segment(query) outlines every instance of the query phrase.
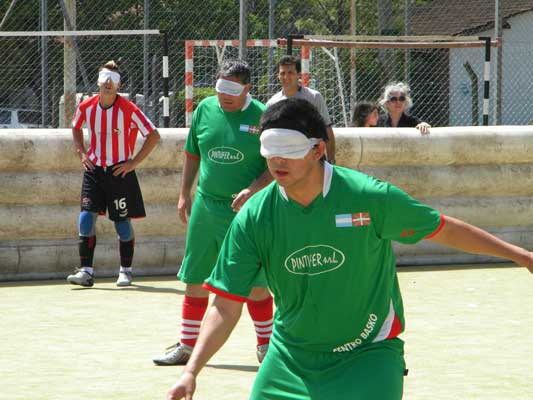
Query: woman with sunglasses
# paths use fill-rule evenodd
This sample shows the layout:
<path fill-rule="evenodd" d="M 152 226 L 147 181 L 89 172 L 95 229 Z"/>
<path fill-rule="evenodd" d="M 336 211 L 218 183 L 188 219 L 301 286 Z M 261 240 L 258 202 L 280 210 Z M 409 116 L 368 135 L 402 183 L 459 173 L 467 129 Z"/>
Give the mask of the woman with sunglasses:
<path fill-rule="evenodd" d="M 408 112 L 412 106 L 412 100 L 410 96 L 410 89 L 408 85 L 402 82 L 394 82 L 386 86 L 379 103 L 384 109 L 386 113 L 380 116 L 378 120 L 378 127 L 414 127 L 421 131 L 421 135 L 429 134 L 429 129 L 431 126 L 427 123 L 422 121 L 418 118 L 409 114 Z"/>

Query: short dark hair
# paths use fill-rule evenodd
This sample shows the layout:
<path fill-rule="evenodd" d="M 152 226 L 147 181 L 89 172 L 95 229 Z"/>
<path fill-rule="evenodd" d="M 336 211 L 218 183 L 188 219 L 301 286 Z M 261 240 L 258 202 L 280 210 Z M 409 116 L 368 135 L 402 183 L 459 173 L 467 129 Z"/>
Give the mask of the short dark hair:
<path fill-rule="evenodd" d="M 103 64 L 99 69 L 99 71 L 104 70 L 102 69 L 107 69 L 118 73 L 121 74 L 117 61 L 111 60 Z"/>
<path fill-rule="evenodd" d="M 299 73 L 301 72 L 301 61 L 298 57 L 290 55 L 285 55 L 283 56 L 282 56 L 278 64 L 278 72 L 281 65 L 294 65 L 298 74 Z"/>
<path fill-rule="evenodd" d="M 326 125 L 319 111 L 309 102 L 299 98 L 291 97 L 284 100 L 279 101 L 268 108 L 263 114 L 260 121 L 261 131 L 274 128 L 279 128 L 296 130 L 301 132 L 309 138 L 318 138 L 327 141 L 328 137 L 326 129 Z"/>
<path fill-rule="evenodd" d="M 374 103 L 368 102 L 358 102 L 354 108 L 352 120 L 352 126 L 357 127 L 362 127 L 365 125 L 367 117 L 375 110 L 378 110 L 378 106 Z"/>
<path fill-rule="evenodd" d="M 251 74 L 249 64 L 242 60 L 236 59 L 234 60 L 228 60 L 224 61 L 220 68 L 217 76 L 218 78 L 237 77 L 243 85 L 250 83 L 251 78 Z"/>

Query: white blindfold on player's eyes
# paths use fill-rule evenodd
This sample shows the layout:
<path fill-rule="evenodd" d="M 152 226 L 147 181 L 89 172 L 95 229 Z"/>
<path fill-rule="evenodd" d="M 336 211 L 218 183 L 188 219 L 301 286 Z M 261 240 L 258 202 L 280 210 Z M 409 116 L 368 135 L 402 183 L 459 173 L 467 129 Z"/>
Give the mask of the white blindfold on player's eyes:
<path fill-rule="evenodd" d="M 116 85 L 120 82 L 120 74 L 117 72 L 104 68 L 99 72 L 98 79 L 98 83 L 103 84 L 109 79 Z"/>
<path fill-rule="evenodd" d="M 232 96 L 240 96 L 246 86 L 241 84 L 240 83 L 224 79 L 218 79 L 216 83 L 216 92 L 226 94 Z"/>
<path fill-rule="evenodd" d="M 261 155 L 268 159 L 275 157 L 294 159 L 303 159 L 309 151 L 323 139 L 316 138 L 309 138 L 301 132 L 296 130 L 277 128 L 272 129 L 268 129 L 263 131 L 260 137 L 261 146 L 260 151 Z"/>

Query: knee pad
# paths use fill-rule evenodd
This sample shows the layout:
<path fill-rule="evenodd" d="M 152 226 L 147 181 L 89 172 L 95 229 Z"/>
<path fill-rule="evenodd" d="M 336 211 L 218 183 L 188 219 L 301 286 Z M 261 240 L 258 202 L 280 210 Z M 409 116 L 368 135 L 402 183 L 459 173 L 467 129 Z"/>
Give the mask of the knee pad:
<path fill-rule="evenodd" d="M 134 237 L 134 233 L 132 225 L 130 219 L 126 219 L 128 220 L 115 222 L 115 229 L 117 233 L 119 236 L 120 241 L 124 241 L 123 242 L 132 240 Z"/>
<path fill-rule="evenodd" d="M 95 235 L 95 225 L 97 214 L 92 212 L 87 211 L 83 210 L 85 211 L 81 211 L 79 218 L 79 235 L 88 237 Z"/>

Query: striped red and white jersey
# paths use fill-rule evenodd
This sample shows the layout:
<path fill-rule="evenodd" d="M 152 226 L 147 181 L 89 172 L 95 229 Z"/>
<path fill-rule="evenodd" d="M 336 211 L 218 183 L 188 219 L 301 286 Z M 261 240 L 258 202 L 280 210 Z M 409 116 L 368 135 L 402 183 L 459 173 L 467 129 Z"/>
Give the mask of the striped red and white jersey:
<path fill-rule="evenodd" d="M 114 103 L 111 107 L 104 109 L 99 104 L 100 95 L 96 95 L 82 102 L 77 109 L 72 122 L 74 129 L 82 129 L 84 122 L 89 131 L 90 143 L 87 154 L 93 164 L 106 167 L 132 158 L 138 131 L 144 137 L 156 129 L 154 125 L 135 104 L 118 95 Z"/>

